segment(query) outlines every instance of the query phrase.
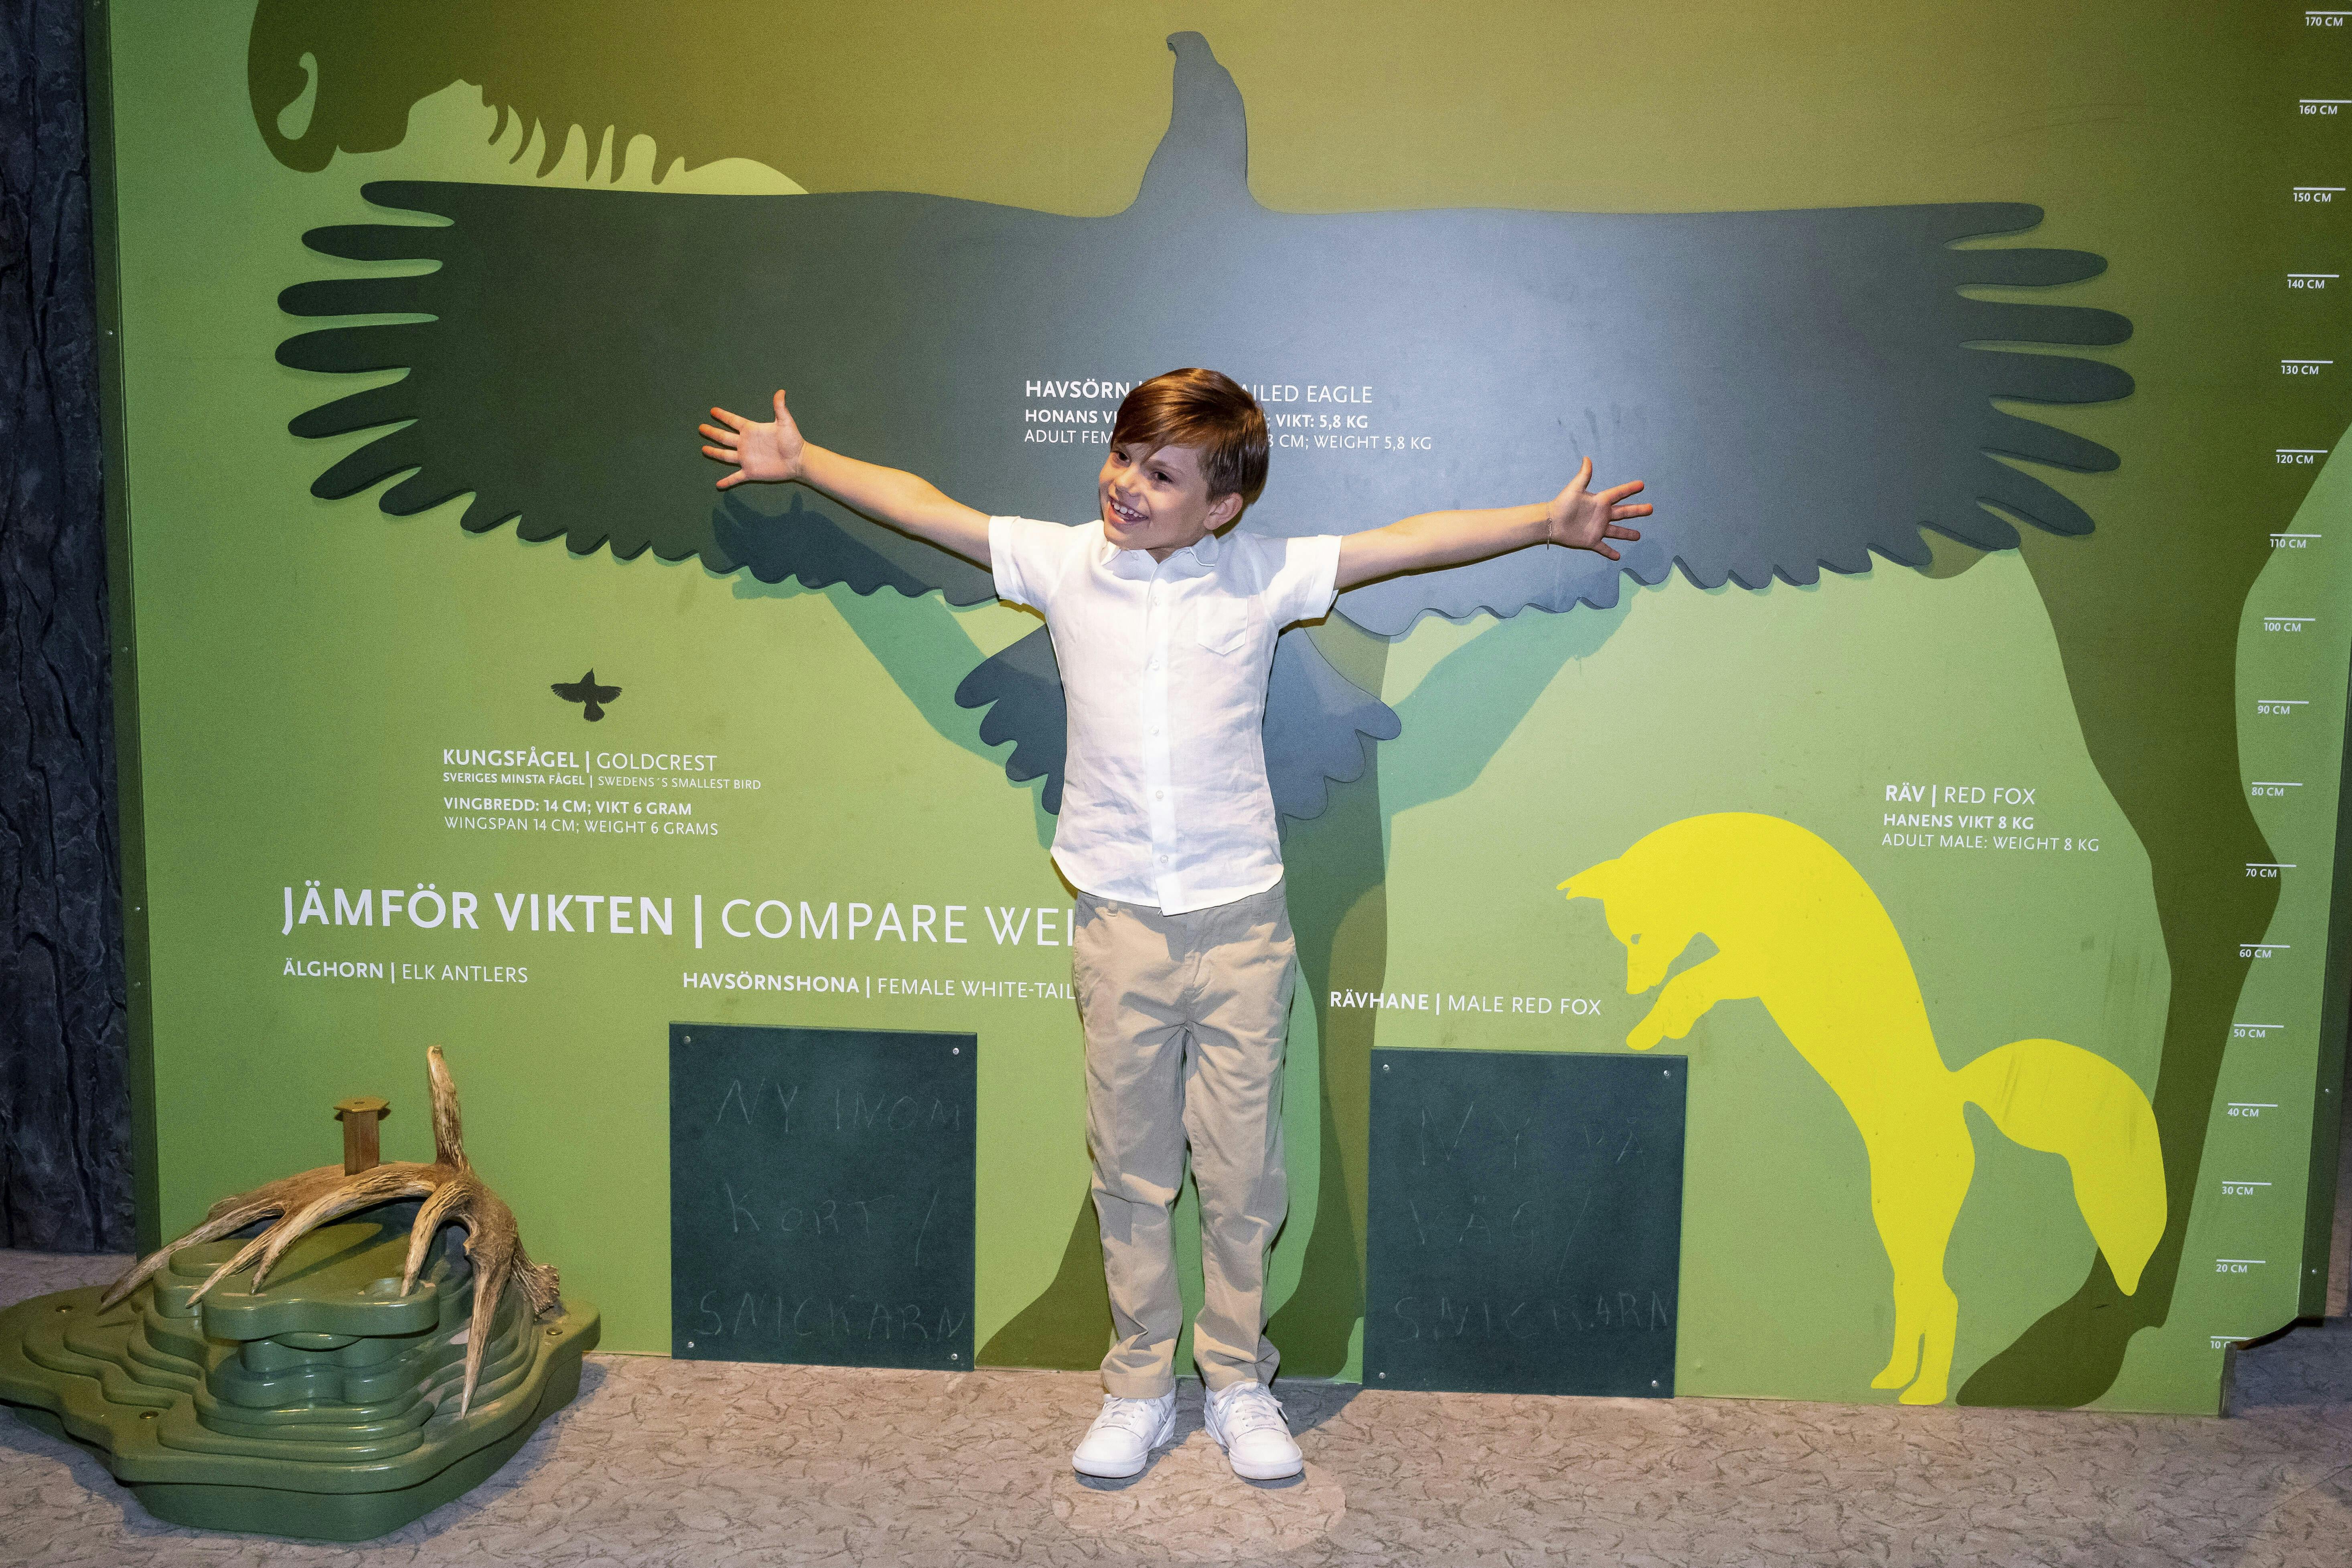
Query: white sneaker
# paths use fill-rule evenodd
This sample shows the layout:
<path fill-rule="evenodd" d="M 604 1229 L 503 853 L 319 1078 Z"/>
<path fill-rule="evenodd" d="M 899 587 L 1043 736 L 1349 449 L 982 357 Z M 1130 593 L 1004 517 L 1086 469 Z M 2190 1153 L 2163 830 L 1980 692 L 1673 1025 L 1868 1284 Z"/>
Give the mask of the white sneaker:
<path fill-rule="evenodd" d="M 1205 1426 L 1210 1435 L 1225 1451 L 1234 1473 L 1246 1480 L 1274 1480 L 1298 1475 L 1303 1469 L 1303 1458 L 1287 1427 L 1280 1404 L 1263 1384 L 1250 1380 L 1209 1393 L 1205 1404 Z"/>
<path fill-rule="evenodd" d="M 1074 1453 L 1072 1465 L 1078 1473 L 1102 1479 L 1126 1479 L 1141 1472 L 1151 1450 L 1173 1440 L 1175 1425 L 1175 1394 L 1171 1392 L 1154 1400 L 1106 1395 L 1102 1408 Z"/>

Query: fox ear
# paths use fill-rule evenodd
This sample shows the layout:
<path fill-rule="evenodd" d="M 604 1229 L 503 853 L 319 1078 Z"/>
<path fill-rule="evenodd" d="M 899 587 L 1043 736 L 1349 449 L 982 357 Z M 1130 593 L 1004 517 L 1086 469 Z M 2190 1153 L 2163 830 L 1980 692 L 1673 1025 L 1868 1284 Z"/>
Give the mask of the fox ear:
<path fill-rule="evenodd" d="M 1557 886 L 1570 900 L 1586 898 L 1606 900 L 1612 879 L 1607 875 L 1617 864 L 1613 860 L 1601 863 L 1575 875 Z"/>

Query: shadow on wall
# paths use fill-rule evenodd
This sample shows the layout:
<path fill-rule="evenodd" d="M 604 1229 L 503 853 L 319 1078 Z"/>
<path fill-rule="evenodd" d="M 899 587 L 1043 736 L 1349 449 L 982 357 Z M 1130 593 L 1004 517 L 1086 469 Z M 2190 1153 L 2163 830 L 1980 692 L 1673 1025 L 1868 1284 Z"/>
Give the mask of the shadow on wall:
<path fill-rule="evenodd" d="M 591 144 L 606 125 L 618 125 L 622 141 L 642 130 L 698 164 L 721 157 L 731 100 L 679 90 L 692 50 L 708 55 L 709 25 L 728 34 L 735 68 L 757 71 L 782 62 L 759 59 L 758 32 L 709 14 L 749 6 L 705 8 L 694 30 L 647 24 L 629 46 L 633 69 L 616 73 L 609 28 L 580 26 L 573 8 L 537 0 L 488 6 L 454 0 L 413 0 L 398 5 L 352 0 L 260 0 L 248 44 L 247 86 L 257 131 L 274 156 L 288 167 L 306 173 L 324 170 L 336 153 L 377 153 L 401 144 L 415 104 L 458 80 L 478 83 L 499 115 L 492 141 L 507 130 L 509 116 L 549 129 L 539 174 L 553 169 L 572 123 L 590 129 Z M 751 41 L 751 58 L 737 52 L 738 40 Z"/>
<path fill-rule="evenodd" d="M 692 205 L 663 196 L 413 183 L 370 185 L 378 205 L 449 221 L 317 230 L 310 246 L 335 258 L 440 262 L 419 277 L 335 277 L 287 291 L 290 315 L 429 314 L 431 321 L 308 331 L 280 345 L 281 363 L 316 372 L 411 372 L 303 415 L 297 436 L 388 430 L 320 476 L 314 495 L 349 496 L 404 472 L 377 504 L 405 516 L 471 491 L 465 526 L 565 538 L 574 551 L 747 564 L 709 515 L 699 459 L 664 436 L 721 388 L 766 386 L 781 366 L 843 426 L 830 437 L 1017 509 L 1058 506 L 1054 469 L 1018 446 L 960 444 L 958 393 L 1012 363 L 1088 364 L 1112 342 L 1140 363 L 1244 362 L 1275 310 L 1295 345 L 1325 344 L 1381 386 L 1445 388 L 1395 405 L 1434 442 L 1481 442 L 1493 488 L 1535 494 L 1545 441 L 1496 442 L 1503 429 L 1589 437 L 1651 481 L 1663 510 L 1622 572 L 1653 584 L 1677 568 L 1704 588 L 1930 563 L 1919 520 L 1982 550 L 2025 544 L 2077 694 L 2085 743 L 2151 855 L 2174 985 L 2155 1103 L 2169 1184 L 2167 1231 L 2130 1293 L 2108 1265 L 1971 1380 L 1964 1403 L 2082 1404 L 2109 1386 L 2131 1334 L 2167 1313 L 2229 1021 L 2248 962 L 2212 934 L 2265 929 L 2277 892 L 2236 873 L 2268 854 L 2235 774 L 2232 653 L 2247 585 L 2269 557 L 2260 532 L 2210 537 L 2193 510 L 2140 510 L 2099 553 L 2049 540 L 2092 531 L 2085 509 L 2042 473 L 2111 471 L 2115 452 L 2005 406 L 2112 401 L 2133 384 L 2112 363 L 2021 345 L 2112 347 L 2130 336 L 2122 316 L 2053 301 L 1978 299 L 1986 287 L 2080 283 L 2105 265 L 2089 253 L 1958 242 L 2031 228 L 2040 209 L 2021 204 L 1614 216 L 1543 212 L 1269 213 L 1250 196 L 1240 92 L 1196 35 L 1181 35 L 1171 128 L 1128 212 L 1078 222 L 1006 205 L 890 195 Z M 754 155 L 818 189 L 875 112 L 835 113 L 844 88 L 790 64 L 773 30 L 745 29 L 724 85 L 696 76 L 692 38 L 648 27 L 629 52 L 531 2 L 484 16 L 434 0 L 407 8 L 399 37 L 369 11 L 269 0 L 254 22 L 255 110 L 282 159 L 323 163 L 336 146 L 382 145 L 418 97 L 462 78 L 514 114 L 655 136 L 667 156 Z M 1339 614 L 1378 638 L 1399 635 L 1422 613 L 1602 610 L 1618 603 L 1618 567 L 1551 552 L 1354 589 Z M 1017 781 L 1048 773 L 1058 715 L 1038 644 L 967 673 L 954 700 L 990 707 L 981 742 L 1014 744 Z M 1260 508 L 1272 532 L 1317 486 L 1368 524 L 1434 500 L 1380 490 L 1383 471 L 1302 449 Z M 1369 704 L 1276 668 L 1276 698 L 1327 720 L 1310 784 L 1360 768 Z M 479 407 L 524 405 L 554 389 L 567 407 L 540 422 L 580 445 L 518 461 Z M 1335 253 L 1360 258 L 1307 316 L 1265 296 L 1263 277 L 1317 274 Z M 698 351 L 631 357 L 580 323 L 659 319 Z M 1134 337 L 1099 305 L 1110 279 L 1189 306 Z M 958 18 L 942 34 L 979 49 L 965 78 L 982 84 L 1031 38 L 987 36 Z M 1169 258 L 1150 237 L 1210 221 L 1235 237 L 1230 256 Z M 869 351 L 876 321 L 933 350 L 933 373 L 912 378 Z M 737 303 L 783 278 L 803 309 L 744 333 Z M 791 85 L 770 125 L 725 140 L 761 77 Z M 1378 883 L 1377 825 L 1336 852 L 1349 889 Z M 833 562 L 801 554 L 752 566 L 761 580 L 835 581 Z M 919 129 L 854 165 L 879 184 L 909 168 Z M 1339 1247 L 1329 1276 L 1302 1296 L 1330 1304 L 1356 1299 Z M 1571 317 L 1555 309 L 1565 279 L 1611 308 Z M 956 600 L 941 571 L 893 560 L 892 573 Z M 1326 1075 L 1361 1065 L 1336 1030 Z M 508 377 L 541 362 L 581 367 L 572 377 Z M 1874 497 L 1872 509 L 1822 509 L 1821 493 Z M 922 248 L 898 242 L 918 217 L 941 237 Z M 1622 407 L 1593 405 L 1602 366 Z M 783 536 L 793 551 L 832 537 L 811 528 Z M 693 274 L 647 258 L 692 253 Z M 1481 371 L 1453 374 L 1432 344 Z M 1460 300 L 1517 303 L 1465 316 Z M 842 49 L 810 34 L 808 58 Z M 1328 1143 L 1360 1136 L 1340 1117 Z"/>
<path fill-rule="evenodd" d="M 691 7 L 655 4 L 581 5 L 561 0 L 259 0 L 249 34 L 247 84 L 257 131 L 281 164 L 309 174 L 325 169 L 336 153 L 381 153 L 403 142 L 415 105 L 458 81 L 477 85 L 498 115 L 493 142 L 519 121 L 518 160 L 535 128 L 546 132 L 537 175 L 555 168 L 572 126 L 583 129 L 592 155 L 607 127 L 618 150 L 640 134 L 653 138 L 664 166 L 682 157 L 689 169 L 730 157 L 756 158 L 816 190 L 862 183 L 851 172 L 919 148 L 931 129 L 986 124 L 982 138 L 1006 152 L 1055 104 L 1069 102 L 1093 69 L 1072 47 L 1066 20 L 1021 7 L 935 7 L 915 25 L 877 6 L 812 17 L 753 0 L 714 0 Z M 866 60 L 886 57 L 914 92 L 878 97 Z M 1008 100 L 1001 77 L 1013 65 L 1051 79 Z"/>

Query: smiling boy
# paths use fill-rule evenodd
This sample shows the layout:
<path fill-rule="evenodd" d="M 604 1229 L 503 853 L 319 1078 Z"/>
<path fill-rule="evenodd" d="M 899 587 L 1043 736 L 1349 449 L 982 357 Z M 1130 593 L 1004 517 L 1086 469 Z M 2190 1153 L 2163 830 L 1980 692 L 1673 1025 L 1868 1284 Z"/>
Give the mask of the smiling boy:
<path fill-rule="evenodd" d="M 1297 966 L 1261 731 L 1276 639 L 1287 625 L 1325 616 L 1339 592 L 1374 579 L 1551 544 L 1618 555 L 1608 541 L 1639 539 L 1622 521 L 1649 514 L 1637 481 L 1591 493 L 1591 461 L 1549 503 L 1422 514 L 1368 532 L 1283 539 L 1228 529 L 1262 490 L 1268 463 L 1265 422 L 1254 398 L 1222 374 L 1186 368 L 1139 384 L 1121 404 L 1097 483 L 1097 520 L 1078 526 L 982 514 L 913 475 L 846 458 L 804 441 L 778 391 L 770 424 L 713 409 L 702 452 L 734 468 L 718 484 L 802 481 L 885 523 L 992 569 L 999 596 L 1045 614 L 1066 693 L 1068 729 L 1064 795 L 1051 855 L 1076 892 L 1072 975 L 1084 1030 L 1093 1189 L 1117 1341 L 1103 1363 L 1104 1405 L 1072 1458 L 1079 1472 L 1106 1479 L 1136 1475 L 1174 1432 L 1173 1349 L 1183 1322 L 1169 1221 L 1189 1156 L 1201 1201 L 1204 1304 L 1194 1323 L 1194 1358 L 1206 1389 L 1205 1426 L 1245 1479 L 1295 1476 L 1304 1462 L 1269 1388 L 1279 1356 L 1263 1333 L 1265 1258 L 1287 1209 L 1281 1104 L 1283 1047 Z"/>

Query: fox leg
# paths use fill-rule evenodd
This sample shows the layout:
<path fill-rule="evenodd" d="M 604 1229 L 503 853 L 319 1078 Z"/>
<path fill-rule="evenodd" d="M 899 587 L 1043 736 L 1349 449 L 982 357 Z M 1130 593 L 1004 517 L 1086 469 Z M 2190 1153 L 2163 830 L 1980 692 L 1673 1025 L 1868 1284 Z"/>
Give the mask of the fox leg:
<path fill-rule="evenodd" d="M 1914 1272 L 1910 1279 L 1898 1268 L 1894 1293 L 1897 1310 L 1891 1359 L 1871 1383 L 1874 1389 L 1904 1389 L 1898 1402 L 1906 1405 L 1937 1405 L 1945 1400 L 1957 1333 L 1958 1300 L 1942 1275 L 1939 1266 L 1926 1273 Z"/>
<path fill-rule="evenodd" d="M 1685 969 L 1664 984 L 1652 1009 L 1628 1035 L 1626 1043 L 1631 1049 L 1646 1050 L 1668 1038 L 1682 1039 L 1700 1017 L 1719 1001 L 1755 995 L 1753 984 L 1744 985 L 1738 970 L 1721 953 Z"/>
<path fill-rule="evenodd" d="M 1972 1176 L 1973 1152 L 1965 1121 L 1956 1105 L 1905 1119 L 1906 1123 L 1869 1142 L 1873 1215 L 1892 1267 L 1895 1320 L 1891 1359 L 1872 1383 L 1875 1388 L 1905 1388 L 1899 1402 L 1908 1405 L 1939 1405 L 1946 1397 L 1957 1331 L 1958 1302 L 1943 1272 L 1947 1247 Z"/>

